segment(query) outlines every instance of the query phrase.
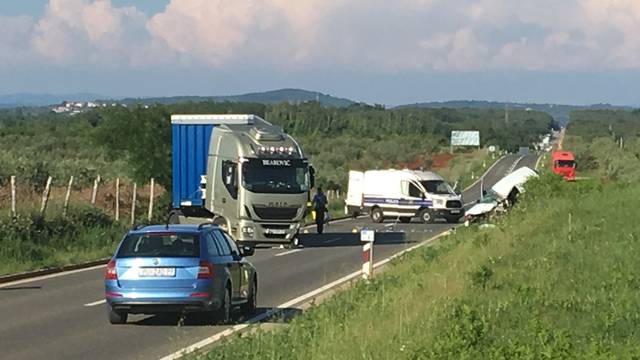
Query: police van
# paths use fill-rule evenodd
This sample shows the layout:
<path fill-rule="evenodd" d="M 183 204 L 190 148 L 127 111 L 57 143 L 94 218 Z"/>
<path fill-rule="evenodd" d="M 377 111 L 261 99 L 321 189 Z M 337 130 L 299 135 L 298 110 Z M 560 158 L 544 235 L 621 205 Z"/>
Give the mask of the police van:
<path fill-rule="evenodd" d="M 354 217 L 367 212 L 373 221 L 379 223 L 392 218 L 397 219 L 407 224 L 412 218 L 417 217 L 424 223 L 430 223 L 439 218 L 444 219 L 449 222 L 458 222 L 464 215 L 463 203 L 460 195 L 455 192 L 440 175 L 430 171 L 404 170 L 391 170 L 350 171 L 345 213 Z"/>

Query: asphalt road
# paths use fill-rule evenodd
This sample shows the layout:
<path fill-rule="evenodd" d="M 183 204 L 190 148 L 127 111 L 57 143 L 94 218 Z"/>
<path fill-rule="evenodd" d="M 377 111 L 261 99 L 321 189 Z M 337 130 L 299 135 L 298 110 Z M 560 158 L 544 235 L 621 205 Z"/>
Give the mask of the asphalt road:
<path fill-rule="evenodd" d="M 103 298 L 103 277 L 104 267 L 95 268 L 33 281 L 0 285 L 0 359 L 112 359 L 116 358 L 139 359 L 159 358 L 224 330 L 226 326 L 210 326 L 188 318 L 186 323 L 178 325 L 178 318 L 170 316 L 130 316 L 128 325 L 114 327 L 108 323 Z M 401 224 L 391 221 L 374 225 L 367 217 L 330 223 L 325 234 L 305 234 L 302 239 L 304 247 L 300 249 L 259 249 L 251 260 L 259 271 L 259 306 L 262 312 L 338 279 L 361 268 L 361 246 L 358 235 L 351 232 L 353 228 L 367 227 L 376 230 L 375 259 L 380 260 L 452 228 L 451 224 L 442 223 L 430 224 L 411 223 Z M 522 157 L 508 155 L 502 159 L 484 176 L 484 185 L 487 189 L 511 170 L 520 166 L 535 167 L 536 155 Z M 480 193 L 479 183 L 463 192 L 465 202 L 475 201 Z"/>

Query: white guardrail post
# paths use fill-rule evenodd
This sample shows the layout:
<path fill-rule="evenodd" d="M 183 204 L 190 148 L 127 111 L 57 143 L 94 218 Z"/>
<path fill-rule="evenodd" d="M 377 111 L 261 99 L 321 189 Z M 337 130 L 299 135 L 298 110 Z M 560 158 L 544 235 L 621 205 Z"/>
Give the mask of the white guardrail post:
<path fill-rule="evenodd" d="M 363 279 L 368 280 L 373 277 L 373 246 L 375 238 L 375 231 L 373 230 L 362 229 L 360 234 L 360 238 L 361 242 L 364 242 L 362 256 L 362 275 Z"/>

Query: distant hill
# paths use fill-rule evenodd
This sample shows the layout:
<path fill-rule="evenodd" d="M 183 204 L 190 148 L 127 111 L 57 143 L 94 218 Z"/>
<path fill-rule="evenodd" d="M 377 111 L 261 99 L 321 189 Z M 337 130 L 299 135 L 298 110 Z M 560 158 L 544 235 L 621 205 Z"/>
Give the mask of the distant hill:
<path fill-rule="evenodd" d="M 235 102 L 246 102 L 263 103 L 267 104 L 283 102 L 297 103 L 309 101 L 319 101 L 322 105 L 330 107 L 346 107 L 356 103 L 346 98 L 340 98 L 318 92 L 299 89 L 280 89 L 270 91 L 250 93 L 238 95 L 218 96 L 185 96 L 163 97 L 135 98 L 126 98 L 118 101 L 128 105 L 137 104 L 150 105 L 155 103 L 168 104 L 190 101 L 196 102 L 209 101 L 222 102 L 226 101 Z"/>
<path fill-rule="evenodd" d="M 604 109 L 627 110 L 633 109 L 632 107 L 622 106 L 616 106 L 608 104 L 597 104 L 585 106 L 573 105 L 551 104 L 522 103 L 508 102 L 480 101 L 472 100 L 460 100 L 456 101 L 417 103 L 398 106 L 398 108 L 484 108 L 513 109 L 522 110 L 529 109 L 544 112 L 551 116 L 562 125 L 566 125 L 569 120 L 570 111 L 588 109 Z"/>
<path fill-rule="evenodd" d="M 61 94 L 57 95 L 53 94 L 23 93 L 16 93 L 12 94 L 0 95 L 0 108 L 6 108 L 28 106 L 42 106 L 58 104 L 65 100 L 82 101 L 91 101 L 104 96 L 88 93 Z"/>

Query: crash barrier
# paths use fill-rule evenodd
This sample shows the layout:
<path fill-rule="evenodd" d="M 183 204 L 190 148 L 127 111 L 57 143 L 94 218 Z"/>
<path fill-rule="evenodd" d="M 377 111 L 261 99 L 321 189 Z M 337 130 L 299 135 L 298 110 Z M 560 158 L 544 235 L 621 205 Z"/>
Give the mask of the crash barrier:
<path fill-rule="evenodd" d="M 373 246 L 375 239 L 375 231 L 371 230 L 363 229 L 360 234 L 361 234 L 360 238 L 361 242 L 364 242 L 362 254 L 362 275 L 363 279 L 368 280 L 373 278 Z"/>

